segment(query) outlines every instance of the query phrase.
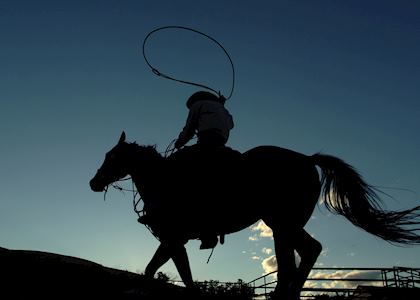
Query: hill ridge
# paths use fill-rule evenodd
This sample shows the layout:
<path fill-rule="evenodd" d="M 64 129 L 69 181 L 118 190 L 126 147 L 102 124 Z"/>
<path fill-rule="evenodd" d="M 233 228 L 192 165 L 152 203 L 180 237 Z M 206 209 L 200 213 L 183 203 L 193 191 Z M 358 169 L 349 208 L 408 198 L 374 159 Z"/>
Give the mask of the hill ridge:
<path fill-rule="evenodd" d="M 179 293 L 183 293 L 185 289 L 162 281 L 147 278 L 143 275 L 124 270 L 110 268 L 89 260 L 73 256 L 34 250 L 13 250 L 0 247 L 0 264 L 2 268 L 3 279 L 0 294 L 1 299 L 15 298 L 22 299 L 56 299 L 61 298 L 84 299 L 91 296 L 97 299 L 161 299 L 169 295 L 173 296 Z"/>

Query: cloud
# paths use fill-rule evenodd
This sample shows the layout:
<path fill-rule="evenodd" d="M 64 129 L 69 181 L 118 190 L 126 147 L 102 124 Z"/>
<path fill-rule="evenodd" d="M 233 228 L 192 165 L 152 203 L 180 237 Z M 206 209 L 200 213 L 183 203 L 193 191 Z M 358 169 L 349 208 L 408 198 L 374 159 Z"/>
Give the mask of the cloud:
<path fill-rule="evenodd" d="M 255 232 L 258 234 L 255 236 L 263 238 L 266 237 L 273 239 L 273 233 L 270 227 L 269 227 L 261 220 L 255 225 L 251 227 L 251 231 Z"/>
<path fill-rule="evenodd" d="M 259 240 L 257 236 L 250 236 L 248 239 L 251 241 L 258 241 Z"/>
<path fill-rule="evenodd" d="M 332 288 L 342 288 L 353 289 L 360 285 L 380 286 L 383 286 L 382 279 L 380 271 L 347 270 L 327 271 L 321 271 L 313 270 L 309 276 L 313 280 L 307 280 L 305 283 L 305 288 L 323 288 L 327 289 Z M 278 269 L 277 262 L 275 255 L 272 255 L 262 260 L 261 265 L 264 271 L 264 275 L 275 271 Z M 270 275 L 275 281 L 277 276 L 277 272 Z M 375 280 L 370 282 L 362 281 L 357 281 L 368 279 Z M 347 279 L 352 281 L 342 281 Z M 318 281 L 315 279 L 324 279 Z M 331 279 L 326 282 L 325 279 Z M 307 293 L 311 293 L 309 290 Z M 339 279 L 341 280 L 334 280 Z"/>
<path fill-rule="evenodd" d="M 332 279 L 338 278 L 343 279 L 381 279 L 381 273 L 378 271 L 365 271 L 355 270 L 351 271 L 343 270 L 337 270 L 339 271 L 331 272 L 314 271 L 308 276 L 312 279 L 318 279 L 322 278 L 331 279 L 331 281 L 322 282 L 318 282 L 317 285 L 326 288 L 355 288 L 361 284 L 367 284 L 363 281 L 337 281 Z M 378 281 L 378 282 L 373 281 L 368 283 L 369 285 L 376 286 L 382 286 L 382 283 Z M 317 281 L 310 281 L 311 285 Z"/>
<path fill-rule="evenodd" d="M 255 255 L 250 258 L 253 260 L 259 260 L 262 258 L 260 257 Z"/>
<path fill-rule="evenodd" d="M 267 255 L 270 255 L 273 251 L 273 249 L 265 247 L 262 249 L 262 252 Z"/>
<path fill-rule="evenodd" d="M 328 281 L 306 280 L 304 287 L 307 288 L 344 288 L 353 289 L 362 284 L 367 284 L 366 281 L 357 281 L 358 279 L 363 279 L 380 280 L 376 281 L 368 282 L 369 286 L 383 286 L 381 279 L 381 274 L 379 271 L 345 270 L 338 270 L 333 272 L 329 271 L 312 271 L 308 278 L 315 279 L 331 279 Z M 264 270 L 264 274 L 267 274 L 277 270 L 277 262 L 276 257 L 273 255 L 263 260 L 261 264 Z M 270 275 L 275 279 L 277 275 L 276 273 Z M 356 281 L 343 281 L 343 279 L 356 280 Z M 341 279 L 339 280 L 333 280 L 335 279 Z"/>
<path fill-rule="evenodd" d="M 277 256 L 273 255 L 269 257 L 264 259 L 261 264 L 263 268 L 264 272 L 264 274 L 266 274 L 277 270 L 277 262 L 276 257 Z"/>

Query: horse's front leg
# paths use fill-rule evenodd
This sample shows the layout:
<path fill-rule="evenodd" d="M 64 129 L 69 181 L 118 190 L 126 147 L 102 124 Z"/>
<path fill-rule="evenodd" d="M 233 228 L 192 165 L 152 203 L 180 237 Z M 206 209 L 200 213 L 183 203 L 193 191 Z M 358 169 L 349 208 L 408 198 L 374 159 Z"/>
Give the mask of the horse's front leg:
<path fill-rule="evenodd" d="M 158 269 L 164 265 L 171 257 L 170 255 L 170 251 L 167 249 L 169 248 L 164 245 L 166 244 L 161 243 L 153 256 L 151 260 L 146 267 L 145 272 L 145 276 L 146 276 L 150 278 L 154 278 L 154 276 Z"/>
<path fill-rule="evenodd" d="M 172 245 L 172 253 L 171 257 L 174 263 L 183 282 L 187 288 L 192 288 L 193 286 L 193 280 L 187 252 L 183 244 L 179 244 L 175 245 Z"/>
<path fill-rule="evenodd" d="M 145 272 L 145 276 L 153 278 L 158 269 L 163 266 L 171 257 L 175 265 L 182 280 L 187 288 L 193 288 L 193 281 L 187 253 L 183 243 L 176 243 L 172 242 L 168 243 L 162 242 L 159 246 L 151 260 L 147 266 Z"/>

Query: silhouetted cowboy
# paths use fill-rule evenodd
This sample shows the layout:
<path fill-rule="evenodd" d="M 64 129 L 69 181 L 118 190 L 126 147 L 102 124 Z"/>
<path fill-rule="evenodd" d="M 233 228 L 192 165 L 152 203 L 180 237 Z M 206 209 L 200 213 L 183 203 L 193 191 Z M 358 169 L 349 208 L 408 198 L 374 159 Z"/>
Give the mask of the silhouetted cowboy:
<path fill-rule="evenodd" d="M 212 93 L 204 91 L 199 91 L 190 96 L 186 104 L 189 111 L 188 117 L 186 123 L 175 144 L 176 149 L 181 148 L 197 134 L 198 141 L 197 144 L 204 147 L 220 147 L 225 145 L 228 140 L 230 131 L 234 126 L 233 119 L 231 115 L 224 105 L 226 99 L 222 96 L 218 97 Z"/>
<path fill-rule="evenodd" d="M 188 99 L 186 103 L 189 112 L 186 123 L 175 144 L 175 148 L 180 149 L 197 134 L 197 143 L 196 147 L 201 152 L 207 152 L 219 148 L 224 147 L 228 140 L 230 131 L 234 126 L 233 118 L 224 105 L 226 100 L 223 96 L 217 96 L 212 93 L 204 91 L 200 91 L 191 95 Z M 217 245 L 218 239 L 216 235 L 205 233 L 200 238 L 202 242 L 199 249 L 209 249 L 213 248 Z"/>
<path fill-rule="evenodd" d="M 224 146 L 228 140 L 230 131 L 234 126 L 233 119 L 231 115 L 224 106 L 226 99 L 222 96 L 219 97 L 209 92 L 204 91 L 200 91 L 191 95 L 185 105 L 190 109 L 186 123 L 175 144 L 176 149 L 181 148 L 197 134 L 197 144 L 190 147 L 186 147 L 174 153 L 171 157 L 182 164 L 187 161 L 195 160 L 199 160 L 203 169 L 203 174 L 210 174 L 213 168 L 218 165 L 226 163 L 221 158 L 227 156 L 226 151 L 233 152 L 231 149 Z M 161 197 L 155 195 L 155 209 L 149 209 L 147 214 L 139 218 L 139 222 L 147 225 L 158 224 L 158 218 L 160 214 L 155 211 L 161 211 L 163 207 L 159 208 L 159 203 L 163 206 Z M 212 233 L 206 232 L 200 236 L 202 243 L 199 249 L 210 249 L 216 247 L 218 240 L 218 236 Z M 223 237 L 221 237 L 221 243 L 223 243 Z"/>

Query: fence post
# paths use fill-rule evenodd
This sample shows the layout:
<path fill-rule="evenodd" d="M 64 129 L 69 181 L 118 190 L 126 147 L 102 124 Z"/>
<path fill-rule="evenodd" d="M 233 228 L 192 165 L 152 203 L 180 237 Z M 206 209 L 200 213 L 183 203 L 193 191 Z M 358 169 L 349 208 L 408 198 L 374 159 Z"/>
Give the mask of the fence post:
<path fill-rule="evenodd" d="M 267 287 L 266 281 L 266 277 L 264 277 L 264 289 L 265 299 L 267 299 L 267 288 L 266 285 Z"/>

